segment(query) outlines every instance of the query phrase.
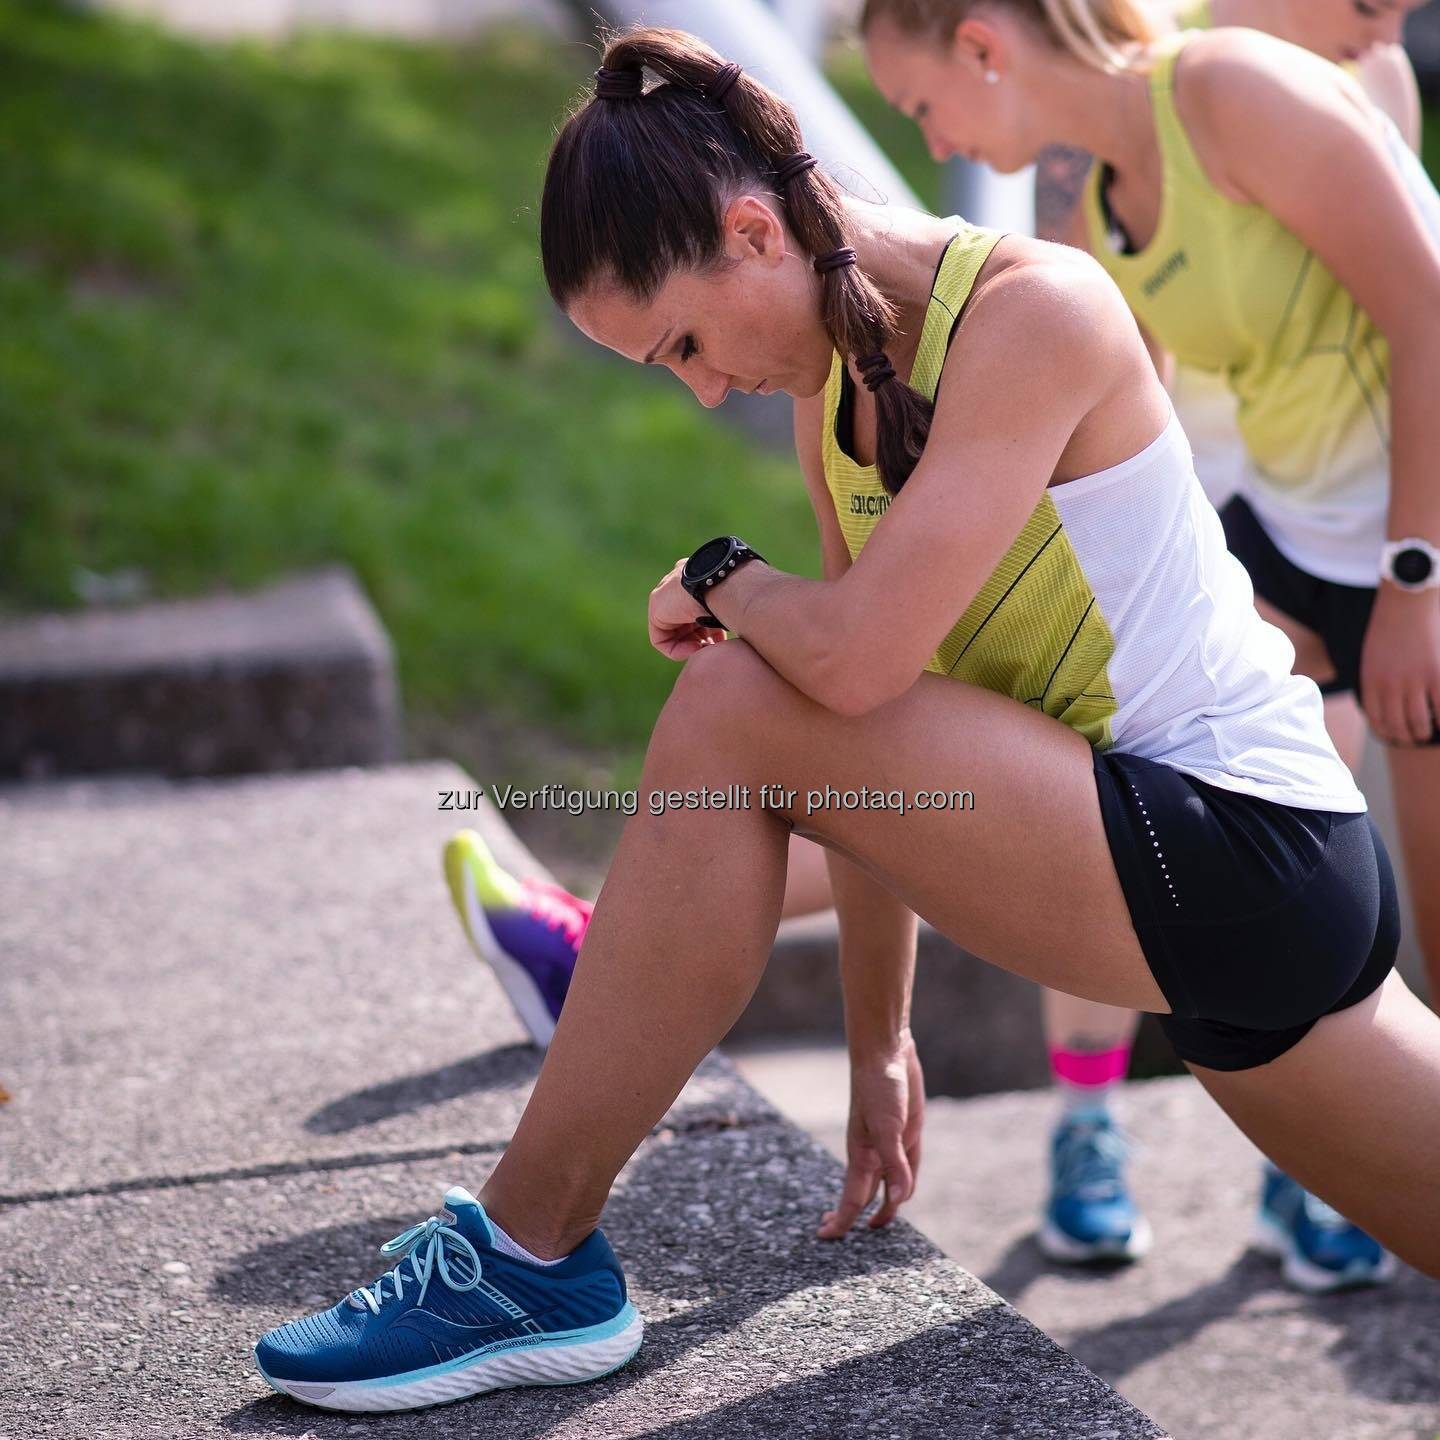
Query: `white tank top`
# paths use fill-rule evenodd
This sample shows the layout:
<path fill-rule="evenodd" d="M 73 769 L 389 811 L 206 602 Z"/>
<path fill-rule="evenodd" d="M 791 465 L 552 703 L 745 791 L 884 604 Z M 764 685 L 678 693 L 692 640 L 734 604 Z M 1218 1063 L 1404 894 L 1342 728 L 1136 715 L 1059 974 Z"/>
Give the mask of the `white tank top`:
<path fill-rule="evenodd" d="M 1257 615 L 1249 573 L 1229 551 L 1218 516 L 1195 475 L 1189 444 L 1173 411 L 1165 431 L 1140 454 L 1112 468 L 1051 488 L 1049 493 L 1116 643 L 1107 668 L 1117 703 L 1109 727 L 1114 748 L 1171 765 L 1213 785 L 1301 807 L 1360 812 L 1367 805 L 1324 728 L 1323 702 L 1314 681 L 1291 673 L 1296 654 L 1287 636 Z"/>

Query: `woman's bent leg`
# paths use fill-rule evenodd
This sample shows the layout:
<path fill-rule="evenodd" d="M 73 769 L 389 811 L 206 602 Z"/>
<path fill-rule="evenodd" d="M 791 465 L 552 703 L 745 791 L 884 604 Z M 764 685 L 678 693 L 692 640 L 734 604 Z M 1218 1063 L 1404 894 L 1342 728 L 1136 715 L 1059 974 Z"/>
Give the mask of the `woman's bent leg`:
<path fill-rule="evenodd" d="M 1267 1065 L 1244 1071 L 1217 1071 L 1191 1065 L 1191 1070 L 1243 1131 L 1280 1167 L 1407 1262 L 1440 1279 L 1440 1226 L 1436 1222 L 1440 1182 L 1440 1023 L 1393 972 L 1379 989 L 1359 1004 L 1321 1019 L 1297 1045 Z"/>
<path fill-rule="evenodd" d="M 564 1012 L 524 1117 L 483 1196 L 499 1223 L 536 1254 L 561 1254 L 593 1228 L 615 1175 L 744 1007 L 768 958 L 779 917 L 790 825 L 838 848 L 939 929 L 978 954 L 1032 978 L 1103 1001 L 1165 1011 L 1168 1007 L 1140 951 L 1105 839 L 1088 743 L 1057 722 L 1004 697 L 925 674 L 904 695 L 862 717 L 837 716 L 794 689 L 743 641 L 731 641 L 689 659 L 652 735 L 641 784 L 639 812 L 629 820 L 590 925 Z M 971 792 L 974 807 L 937 805 L 911 810 L 852 808 L 845 798 L 862 788 L 912 798 L 919 792 Z M 749 804 L 732 809 L 649 808 L 651 794 L 749 785 Z M 761 808 L 760 785 L 780 788 L 779 809 Z"/>
<path fill-rule="evenodd" d="M 823 846 L 792 832 L 789 843 L 786 881 L 781 919 L 808 915 L 833 908 L 835 903 Z"/>

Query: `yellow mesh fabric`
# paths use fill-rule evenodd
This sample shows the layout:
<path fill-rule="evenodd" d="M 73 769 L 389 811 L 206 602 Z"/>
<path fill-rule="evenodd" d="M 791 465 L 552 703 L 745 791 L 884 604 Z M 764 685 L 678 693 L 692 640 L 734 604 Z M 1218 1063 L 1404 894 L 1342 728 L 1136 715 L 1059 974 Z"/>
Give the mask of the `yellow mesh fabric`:
<path fill-rule="evenodd" d="M 1044 495 L 1012 546 L 925 668 L 1008 695 L 1068 724 L 1101 749 L 1111 745 L 1110 719 L 1118 708 L 1106 669 L 1116 645 L 1049 494 Z M 980 270 L 1001 234 L 963 224 L 940 264 L 911 380 L 919 392 L 934 399 L 953 327 Z M 874 466 L 860 466 L 841 449 L 835 433 L 845 367 L 837 352 L 826 389 L 822 453 L 827 484 L 853 561 L 891 503 Z"/>

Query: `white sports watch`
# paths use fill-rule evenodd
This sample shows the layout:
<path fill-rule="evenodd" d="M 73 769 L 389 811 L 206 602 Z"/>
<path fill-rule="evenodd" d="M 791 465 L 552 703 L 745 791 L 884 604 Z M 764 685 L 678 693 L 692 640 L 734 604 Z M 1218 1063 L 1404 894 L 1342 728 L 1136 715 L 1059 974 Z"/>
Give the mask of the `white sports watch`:
<path fill-rule="evenodd" d="M 1381 563 L 1381 577 L 1402 589 L 1414 591 L 1440 587 L 1440 550 L 1422 538 L 1410 537 L 1401 540 L 1387 542 L 1382 552 Z"/>

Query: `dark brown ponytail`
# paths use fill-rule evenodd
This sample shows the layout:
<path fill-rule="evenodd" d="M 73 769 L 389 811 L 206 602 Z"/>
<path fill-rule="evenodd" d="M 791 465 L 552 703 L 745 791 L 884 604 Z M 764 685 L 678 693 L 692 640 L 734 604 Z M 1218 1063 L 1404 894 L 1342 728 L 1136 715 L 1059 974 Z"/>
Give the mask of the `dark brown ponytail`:
<path fill-rule="evenodd" d="M 844 202 L 835 181 L 815 167 L 796 163 L 803 154 L 801 132 L 793 110 L 786 102 L 686 31 L 641 27 L 614 36 L 606 46 L 596 90 L 566 121 L 552 149 L 541 202 L 541 250 L 547 285 L 562 310 L 597 279 L 615 284 L 648 301 L 675 269 L 712 267 L 723 255 L 720 219 L 734 194 L 756 186 L 778 195 L 797 241 L 815 258 L 846 247 Z M 857 264 L 840 264 L 821 272 L 821 318 L 838 352 L 853 360 L 885 351 L 895 336 L 896 310 Z M 887 492 L 898 493 L 923 452 L 933 410 L 929 401 L 897 378 L 887 378 L 874 389 L 877 405 L 877 468 Z M 642 88 L 646 71 L 664 83 Z"/>

